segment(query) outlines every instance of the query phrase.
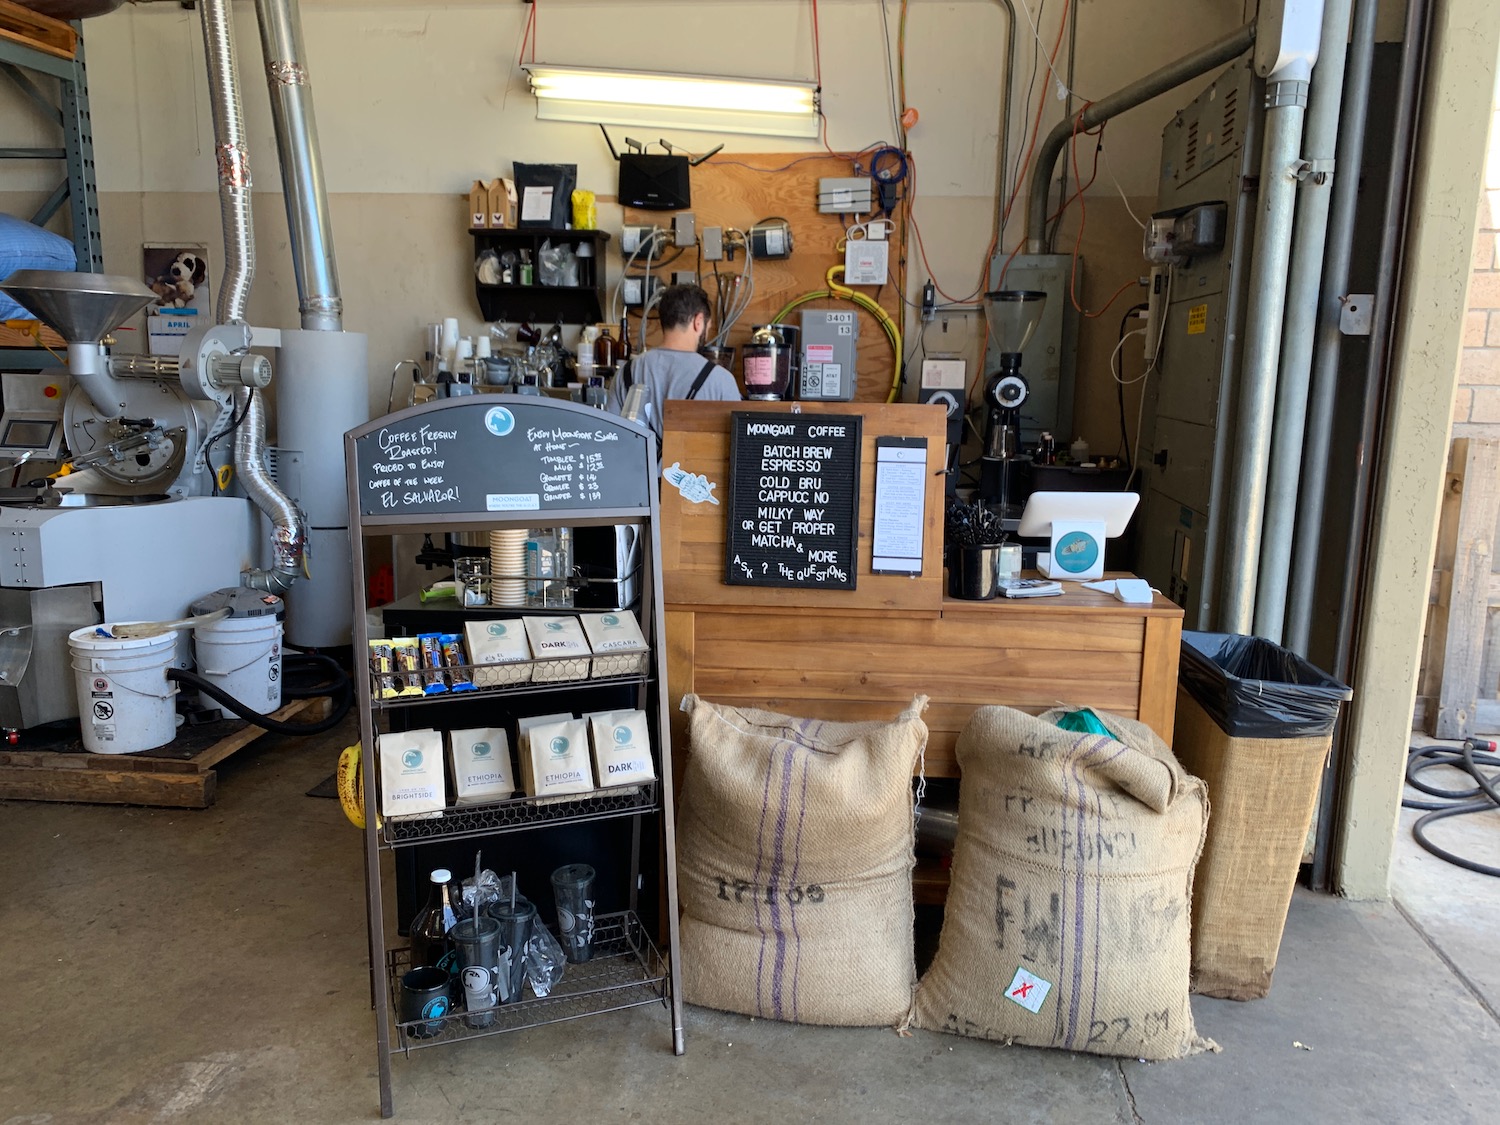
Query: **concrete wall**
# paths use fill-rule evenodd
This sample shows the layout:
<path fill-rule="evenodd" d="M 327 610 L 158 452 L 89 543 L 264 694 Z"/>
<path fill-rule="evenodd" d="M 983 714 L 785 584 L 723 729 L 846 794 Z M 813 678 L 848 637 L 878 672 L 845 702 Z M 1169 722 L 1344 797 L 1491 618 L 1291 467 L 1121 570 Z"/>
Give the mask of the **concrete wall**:
<path fill-rule="evenodd" d="M 1352 898 L 1385 898 L 1389 893 L 1391 850 L 1399 809 L 1443 479 L 1463 356 L 1473 254 L 1479 225 L 1473 203 L 1484 181 L 1486 144 L 1500 63 L 1500 9 L 1490 0 L 1436 0 L 1418 148 L 1413 165 L 1412 221 L 1405 267 L 1395 309 L 1397 332 L 1386 426 L 1380 447 L 1370 549 L 1372 562 L 1364 587 L 1349 725 L 1354 755 L 1346 779 L 1336 878 L 1341 892 Z"/>

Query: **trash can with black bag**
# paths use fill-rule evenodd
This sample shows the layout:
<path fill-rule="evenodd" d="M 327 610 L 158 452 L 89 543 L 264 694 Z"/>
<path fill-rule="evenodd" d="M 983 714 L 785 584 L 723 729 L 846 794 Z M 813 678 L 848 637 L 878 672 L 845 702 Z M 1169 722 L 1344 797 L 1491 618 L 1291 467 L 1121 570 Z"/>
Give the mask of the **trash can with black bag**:
<path fill-rule="evenodd" d="M 1202 632 L 1183 633 L 1173 751 L 1182 765 L 1207 783 L 1210 812 L 1206 845 L 1195 872 L 1192 907 L 1192 988 L 1199 994 L 1239 1000 L 1263 998 L 1270 989 L 1284 927 L 1340 706 L 1353 696 L 1350 689 L 1288 650 L 1260 637 Z"/>

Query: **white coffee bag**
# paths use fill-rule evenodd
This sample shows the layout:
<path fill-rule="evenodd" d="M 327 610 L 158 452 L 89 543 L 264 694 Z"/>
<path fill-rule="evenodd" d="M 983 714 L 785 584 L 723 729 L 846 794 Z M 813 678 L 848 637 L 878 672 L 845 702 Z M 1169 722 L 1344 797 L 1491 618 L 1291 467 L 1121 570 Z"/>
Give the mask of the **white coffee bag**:
<path fill-rule="evenodd" d="M 465 625 L 465 635 L 475 683 L 479 688 L 531 682 L 532 676 L 532 654 L 525 628 L 520 619 L 467 621 Z"/>
<path fill-rule="evenodd" d="M 570 720 L 575 716 L 570 712 L 526 717 L 516 720 L 517 733 L 516 748 L 519 765 L 522 791 L 528 795 L 535 794 L 535 783 L 532 765 L 529 736 L 531 730 L 537 726 L 550 724 Z"/>
<path fill-rule="evenodd" d="M 600 787 L 629 784 L 654 779 L 655 774 L 646 715 L 641 709 L 593 714 L 589 716 L 591 736 L 596 773 Z"/>
<path fill-rule="evenodd" d="M 449 756 L 457 805 L 468 805 L 509 799 L 516 789 L 506 732 L 502 727 L 455 730 L 448 732 Z"/>
<path fill-rule="evenodd" d="M 649 648 L 634 614 L 626 610 L 602 613 L 580 615 L 580 622 L 587 640 L 594 654 L 592 673 L 594 677 L 640 674 L 646 672 Z"/>
<path fill-rule="evenodd" d="M 539 724 L 530 728 L 528 735 L 528 753 L 525 760 L 530 769 L 528 795 L 539 797 L 588 792 L 595 788 L 590 760 L 587 724 L 583 720 L 570 718 L 556 722 Z"/>
<path fill-rule="evenodd" d="M 381 811 L 387 818 L 434 818 L 440 816 L 445 804 L 445 784 L 442 735 L 434 728 L 382 734 L 378 740 L 381 792 Z"/>
<path fill-rule="evenodd" d="M 523 618 L 535 660 L 533 680 L 537 682 L 555 682 L 585 679 L 590 675 L 591 650 L 577 618 L 569 616 L 546 617 L 532 616 Z"/>

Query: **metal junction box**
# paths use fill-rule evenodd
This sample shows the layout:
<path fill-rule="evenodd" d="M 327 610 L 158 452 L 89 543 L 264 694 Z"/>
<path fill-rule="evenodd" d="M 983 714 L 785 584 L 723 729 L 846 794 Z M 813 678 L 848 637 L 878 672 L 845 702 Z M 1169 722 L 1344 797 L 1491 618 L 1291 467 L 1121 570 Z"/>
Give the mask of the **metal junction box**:
<path fill-rule="evenodd" d="M 851 401 L 854 397 L 857 356 L 858 324 L 856 313 L 852 310 L 807 310 L 802 313 L 801 328 L 802 363 L 797 398 L 806 401 Z"/>

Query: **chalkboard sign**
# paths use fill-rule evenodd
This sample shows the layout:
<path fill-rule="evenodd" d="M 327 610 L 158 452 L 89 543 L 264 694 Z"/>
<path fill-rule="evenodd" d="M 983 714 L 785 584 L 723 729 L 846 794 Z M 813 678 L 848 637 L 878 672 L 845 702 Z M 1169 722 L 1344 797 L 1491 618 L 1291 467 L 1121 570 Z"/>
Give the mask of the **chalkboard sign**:
<path fill-rule="evenodd" d="M 731 414 L 728 525 L 726 540 L 726 580 L 727 584 L 852 590 L 856 588 L 861 419 L 858 415 L 783 414 L 736 412 Z"/>
<path fill-rule="evenodd" d="M 540 513 L 539 524 L 548 510 L 595 508 L 648 508 L 651 477 L 657 471 L 645 431 L 597 409 L 540 397 L 477 395 L 403 411 L 354 431 L 360 512 L 366 516 L 440 515 L 462 513 Z"/>

